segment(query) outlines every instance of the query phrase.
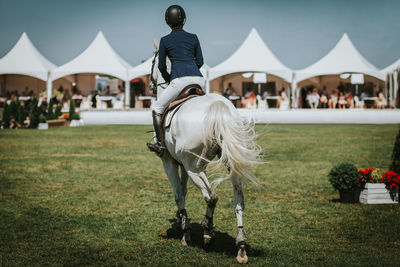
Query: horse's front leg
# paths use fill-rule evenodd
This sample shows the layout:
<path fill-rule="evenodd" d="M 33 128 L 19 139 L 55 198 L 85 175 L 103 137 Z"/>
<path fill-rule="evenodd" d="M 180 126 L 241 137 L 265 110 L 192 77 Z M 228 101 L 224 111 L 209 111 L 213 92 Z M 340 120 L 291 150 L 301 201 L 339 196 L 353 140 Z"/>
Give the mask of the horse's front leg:
<path fill-rule="evenodd" d="M 183 184 L 179 176 L 179 166 L 173 158 L 169 156 L 165 156 L 163 159 L 163 163 L 164 169 L 171 183 L 173 189 L 175 201 L 177 205 L 178 209 L 177 216 L 179 220 L 180 230 L 184 233 L 181 241 L 182 245 L 187 246 L 190 242 L 190 231 L 191 227 L 189 217 L 188 219 L 187 213 L 185 209 L 185 204 L 186 184 Z"/>
<path fill-rule="evenodd" d="M 237 221 L 237 231 L 236 244 L 238 248 L 237 261 L 240 263 L 248 263 L 248 258 L 245 249 L 247 240 L 245 231 L 243 225 L 242 217 L 244 209 L 244 200 L 243 189 L 242 191 L 243 186 L 242 182 L 238 176 L 233 176 L 232 180 L 234 192 L 233 201 L 234 210 L 236 215 Z"/>

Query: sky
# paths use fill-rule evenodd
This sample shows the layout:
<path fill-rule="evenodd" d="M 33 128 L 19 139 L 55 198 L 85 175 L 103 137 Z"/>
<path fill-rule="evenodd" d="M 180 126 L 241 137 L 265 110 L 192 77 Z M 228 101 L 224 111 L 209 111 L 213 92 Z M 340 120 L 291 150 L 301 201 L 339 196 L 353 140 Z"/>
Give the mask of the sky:
<path fill-rule="evenodd" d="M 198 35 L 206 64 L 214 66 L 226 59 L 238 48 L 254 26 L 267 45 L 283 64 L 293 69 L 301 69 L 313 63 L 330 51 L 341 37 L 346 32 L 354 44 L 364 57 L 380 69 L 400 58 L 400 0 L 330 0 L 214 0 L 177 1 L 161 0 L 67 0 L 0 0 L 0 57 L 4 56 L 14 45 L 22 33 L 26 32 L 31 40 L 41 53 L 56 65 L 61 65 L 71 60 L 82 52 L 101 30 L 115 51 L 133 66 L 137 65 L 151 56 L 154 49 L 152 38 L 158 40 L 171 31 L 163 18 L 168 5 L 179 4 L 185 9 L 187 19 L 184 29 Z"/>

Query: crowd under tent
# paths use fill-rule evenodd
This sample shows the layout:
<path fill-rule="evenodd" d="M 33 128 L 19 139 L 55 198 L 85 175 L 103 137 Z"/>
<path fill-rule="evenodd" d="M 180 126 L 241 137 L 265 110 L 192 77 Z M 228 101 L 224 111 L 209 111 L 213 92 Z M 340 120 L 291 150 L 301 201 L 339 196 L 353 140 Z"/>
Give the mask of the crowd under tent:
<path fill-rule="evenodd" d="M 254 27 L 238 49 L 227 59 L 214 67 L 210 68 L 208 78 L 211 84 L 211 90 L 222 93 L 231 83 L 237 94 L 242 95 L 248 89 L 258 91 L 258 84 L 254 84 L 253 79 L 254 73 L 264 73 L 268 76 L 266 83 L 261 84 L 260 94 L 267 90 L 277 95 L 281 88 L 289 88 L 292 77 L 292 70 L 287 67 L 279 61 L 262 39 Z"/>
<path fill-rule="evenodd" d="M 24 32 L 18 41 L 14 46 L 4 57 L 0 59 L 0 81 L 1 93 L 4 94 L 8 91 L 17 91 L 21 94 L 32 90 L 37 94 L 45 89 L 49 76 L 49 71 L 55 68 L 56 66 L 44 57 L 36 48 L 30 40 L 27 34 Z"/>
<path fill-rule="evenodd" d="M 92 42 L 82 53 L 72 60 L 56 68 L 51 71 L 49 86 L 47 90 L 50 99 L 51 96 L 51 82 L 66 76 L 72 77 L 73 81 L 83 93 L 89 93 L 93 90 L 96 90 L 96 75 L 99 74 L 111 76 L 119 79 L 125 82 L 125 103 L 128 105 L 130 101 L 129 88 L 130 85 L 128 75 L 128 70 L 132 68 L 132 66 L 120 57 L 112 48 L 104 36 L 101 31 L 100 31 Z"/>
<path fill-rule="evenodd" d="M 388 95 L 389 103 L 392 107 L 396 106 L 396 99 L 399 98 L 400 94 L 399 90 L 400 72 L 400 59 L 399 59 L 392 64 L 385 68 L 381 70 L 382 76 L 383 74 L 386 78 L 386 82 L 388 91 Z"/>
<path fill-rule="evenodd" d="M 346 33 L 345 33 L 336 45 L 329 53 L 313 64 L 303 69 L 296 71 L 293 76 L 292 87 L 295 91 L 294 92 L 295 99 L 298 100 L 300 96 L 300 87 L 305 87 L 310 86 L 317 87 L 320 91 L 325 86 L 330 93 L 339 86 L 341 86 L 354 88 L 355 93 L 361 94 L 361 90 L 374 90 L 384 87 L 384 75 L 373 65 L 365 59 L 355 47 Z M 359 77 L 363 77 L 364 82 L 360 83 L 355 81 L 352 81 L 354 77 Z M 294 101 L 295 107 L 297 107 L 297 101 Z"/>

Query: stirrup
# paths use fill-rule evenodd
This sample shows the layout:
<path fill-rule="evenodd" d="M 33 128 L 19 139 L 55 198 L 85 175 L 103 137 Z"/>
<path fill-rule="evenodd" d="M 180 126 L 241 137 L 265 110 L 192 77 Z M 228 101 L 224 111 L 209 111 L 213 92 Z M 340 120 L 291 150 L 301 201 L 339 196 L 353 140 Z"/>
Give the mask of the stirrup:
<path fill-rule="evenodd" d="M 146 143 L 147 146 L 150 151 L 155 153 L 161 158 L 163 155 L 166 148 L 166 147 L 161 144 L 161 143 L 157 141 L 158 142 L 153 143 L 149 142 Z"/>

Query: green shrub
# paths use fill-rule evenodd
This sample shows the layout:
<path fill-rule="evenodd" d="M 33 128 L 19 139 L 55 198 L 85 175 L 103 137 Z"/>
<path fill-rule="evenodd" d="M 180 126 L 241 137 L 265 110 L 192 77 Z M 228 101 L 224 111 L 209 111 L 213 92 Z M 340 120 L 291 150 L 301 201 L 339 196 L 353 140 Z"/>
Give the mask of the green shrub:
<path fill-rule="evenodd" d="M 77 113 L 76 113 L 72 115 L 71 120 L 80 120 L 80 115 Z"/>
<path fill-rule="evenodd" d="M 389 169 L 395 172 L 396 173 L 400 174 L 400 129 L 399 127 L 399 132 L 397 135 L 396 140 L 394 144 L 392 155 L 392 164 L 391 164 Z"/>
<path fill-rule="evenodd" d="M 75 113 L 75 103 L 73 99 L 71 98 L 69 99 L 70 105 L 69 116 L 69 120 L 73 120 L 72 119 Z"/>
<path fill-rule="evenodd" d="M 25 110 L 24 106 L 21 105 L 19 101 L 17 103 L 17 115 L 16 119 L 19 124 L 23 126 L 27 115 Z"/>
<path fill-rule="evenodd" d="M 39 117 L 41 113 L 41 109 L 38 106 L 38 100 L 35 98 L 33 98 L 30 104 L 29 114 L 30 122 L 30 127 L 36 129 L 38 126 L 39 121 Z"/>
<path fill-rule="evenodd" d="M 58 119 L 62 114 L 61 109 L 62 111 L 62 109 L 61 105 L 57 105 L 55 109 L 55 113 L 54 111 L 55 115 L 55 118 Z"/>
<path fill-rule="evenodd" d="M 55 114 L 53 112 L 53 108 L 54 102 L 53 104 L 53 99 L 50 99 L 50 100 L 47 111 L 47 117 L 46 115 L 47 120 L 50 120 L 55 119 Z"/>
<path fill-rule="evenodd" d="M 342 191 L 355 191 L 362 188 L 364 186 L 363 185 L 360 180 L 357 168 L 352 164 L 346 163 L 342 163 L 332 168 L 329 174 L 329 180 L 332 185 L 336 190 Z"/>
<path fill-rule="evenodd" d="M 390 169 L 398 174 L 400 174 L 400 127 L 399 130 L 393 149 L 392 154 L 392 163 L 390 167 Z"/>
<path fill-rule="evenodd" d="M 39 123 L 46 123 L 46 116 L 44 114 L 40 114 L 39 117 Z"/>
<path fill-rule="evenodd" d="M 10 124 L 10 118 L 11 120 L 10 111 L 10 107 L 6 102 L 4 105 L 2 117 L 2 126 L 5 128 L 9 128 Z"/>

